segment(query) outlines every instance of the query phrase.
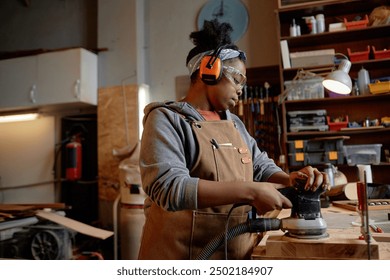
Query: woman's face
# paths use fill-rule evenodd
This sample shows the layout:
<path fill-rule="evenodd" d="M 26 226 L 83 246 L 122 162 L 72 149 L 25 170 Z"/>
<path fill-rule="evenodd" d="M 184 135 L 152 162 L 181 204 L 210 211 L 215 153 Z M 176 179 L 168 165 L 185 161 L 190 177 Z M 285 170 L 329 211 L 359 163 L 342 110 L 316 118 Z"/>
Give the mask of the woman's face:
<path fill-rule="evenodd" d="M 223 74 L 221 78 L 217 84 L 209 87 L 207 93 L 207 98 L 212 108 L 216 111 L 223 111 L 228 109 L 232 110 L 238 102 L 238 98 L 242 93 L 242 89 L 246 82 L 246 69 L 245 65 L 240 59 L 235 59 L 230 61 L 224 61 L 223 66 Z"/>

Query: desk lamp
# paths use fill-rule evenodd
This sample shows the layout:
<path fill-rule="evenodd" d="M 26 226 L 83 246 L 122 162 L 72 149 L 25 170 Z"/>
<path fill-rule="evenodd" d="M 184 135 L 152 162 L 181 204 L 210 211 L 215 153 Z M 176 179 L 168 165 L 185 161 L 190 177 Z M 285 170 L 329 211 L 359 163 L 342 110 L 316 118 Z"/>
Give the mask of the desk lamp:
<path fill-rule="evenodd" d="M 351 62 L 347 59 L 341 59 L 337 70 L 330 72 L 326 77 L 322 83 L 325 88 L 332 92 L 337 94 L 348 95 L 352 90 L 352 82 L 350 77 L 348 73 L 351 67 Z"/>

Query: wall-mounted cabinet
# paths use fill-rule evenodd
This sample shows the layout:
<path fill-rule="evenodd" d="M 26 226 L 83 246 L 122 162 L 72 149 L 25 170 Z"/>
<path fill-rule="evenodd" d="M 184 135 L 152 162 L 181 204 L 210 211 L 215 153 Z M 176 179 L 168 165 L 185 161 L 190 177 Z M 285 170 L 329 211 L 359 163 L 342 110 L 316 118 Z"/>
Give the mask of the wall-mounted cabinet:
<path fill-rule="evenodd" d="M 75 107 L 83 105 L 97 105 L 97 55 L 91 52 L 81 48 L 76 48 L 44 53 L 36 55 L 3 60 L 0 61 L 0 91 L 1 95 L 0 104 L 0 111 L 22 110 L 33 108 L 43 108 L 53 106 L 70 106 Z"/>
<path fill-rule="evenodd" d="M 292 1 L 282 0 L 277 11 L 279 40 L 287 42 L 289 52 L 299 52 L 332 49 L 337 53 L 348 55 L 348 47 L 353 53 L 367 50 L 368 45 L 371 50 L 373 45 L 376 50 L 389 49 L 390 45 L 389 37 L 390 31 L 390 25 L 386 24 L 355 29 L 342 30 L 329 32 L 329 25 L 345 21 L 350 22 L 358 17 L 365 18 L 365 14 L 369 16 L 374 9 L 383 5 L 389 5 L 387 0 L 374 0 L 370 1 L 358 0 L 351 0 L 337 1 L 333 0 L 321 1 Z M 386 162 L 384 151 L 390 149 L 390 128 L 382 127 L 374 127 L 336 131 L 303 131 L 293 132 L 289 130 L 287 118 L 290 111 L 311 110 L 326 110 L 328 115 L 336 117 L 348 115 L 350 122 L 354 121 L 359 122 L 367 118 L 380 120 L 382 117 L 389 116 L 390 88 L 387 93 L 361 96 L 348 96 L 340 98 L 329 98 L 325 94 L 325 98 L 315 99 L 289 100 L 282 103 L 283 134 L 284 153 L 288 160 L 288 142 L 301 139 L 308 139 L 321 137 L 346 136 L 350 138 L 343 143 L 349 145 L 382 143 L 381 164 L 373 169 L 379 170 L 376 175 L 379 181 L 389 183 L 389 179 L 385 176 L 390 170 L 390 164 Z M 359 70 L 363 67 L 368 70 L 372 80 L 390 76 L 390 58 L 375 59 L 371 51 L 366 59 L 352 62 L 352 66 L 349 74 L 353 80 L 357 79 Z M 290 36 L 290 27 L 293 22 L 306 17 L 315 16 L 323 13 L 325 21 L 325 32 L 314 34 L 303 33 L 299 36 Z M 301 69 L 314 72 L 320 68 L 331 69 L 335 65 L 327 64 L 307 67 L 291 68 L 284 68 L 281 54 L 280 67 L 280 84 L 284 85 L 285 81 L 293 80 L 297 73 Z M 345 169 L 352 169 L 349 179 L 357 179 L 353 175 L 354 169 L 345 165 Z M 286 170 L 293 168 L 287 161 Z"/>
<path fill-rule="evenodd" d="M 37 56 L 32 56 L 30 57 L 26 57 L 10 59 L 0 61 L 0 91 L 1 95 L 0 104 L 0 108 L 3 109 L 19 107 L 24 107 L 34 105 L 32 98 L 36 89 L 38 77 L 37 72 Z"/>

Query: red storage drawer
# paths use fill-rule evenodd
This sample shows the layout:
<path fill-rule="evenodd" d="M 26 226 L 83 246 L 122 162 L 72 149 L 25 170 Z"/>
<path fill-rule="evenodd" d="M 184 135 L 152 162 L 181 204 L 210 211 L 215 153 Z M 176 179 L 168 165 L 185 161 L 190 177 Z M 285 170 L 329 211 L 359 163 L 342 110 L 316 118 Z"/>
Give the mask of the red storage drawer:
<path fill-rule="evenodd" d="M 373 53 L 374 59 L 383 59 L 390 58 L 390 50 L 385 49 L 383 50 L 376 50 L 374 46 L 372 46 Z"/>
<path fill-rule="evenodd" d="M 352 21 L 348 22 L 346 18 L 344 18 L 344 23 L 346 27 L 347 30 L 351 30 L 355 29 L 366 28 L 368 26 L 369 20 L 367 15 L 365 15 L 364 19 L 359 21 Z"/>
<path fill-rule="evenodd" d="M 367 46 L 367 50 L 365 51 L 356 52 L 352 52 L 350 48 L 347 48 L 348 54 L 349 57 L 351 62 L 355 62 L 364 60 L 368 60 L 369 59 L 370 47 L 371 46 Z"/>

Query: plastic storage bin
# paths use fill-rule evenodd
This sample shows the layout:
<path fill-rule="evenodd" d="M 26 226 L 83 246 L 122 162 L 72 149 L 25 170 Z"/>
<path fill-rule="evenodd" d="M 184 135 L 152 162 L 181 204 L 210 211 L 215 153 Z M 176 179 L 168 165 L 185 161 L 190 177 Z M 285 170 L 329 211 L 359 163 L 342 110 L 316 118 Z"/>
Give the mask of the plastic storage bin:
<path fill-rule="evenodd" d="M 320 109 L 318 110 L 291 111 L 287 112 L 289 128 L 289 132 L 312 131 L 328 131 L 328 125 L 326 125 L 326 110 Z"/>
<path fill-rule="evenodd" d="M 390 50 L 386 49 L 382 50 L 376 50 L 374 46 L 372 46 L 373 54 L 374 59 L 383 59 L 390 58 Z"/>
<path fill-rule="evenodd" d="M 368 85 L 370 92 L 370 93 L 375 94 L 386 93 L 390 92 L 390 81 L 386 81 L 384 82 L 376 81 L 378 82 L 368 84 Z"/>
<path fill-rule="evenodd" d="M 296 153 L 292 153 L 288 154 L 289 164 L 291 166 L 296 166 L 317 165 L 323 165 L 329 163 L 336 165 L 343 164 L 344 162 L 344 157 L 343 152 L 331 151 L 329 152 L 316 152 L 306 153 L 302 152 Z"/>
<path fill-rule="evenodd" d="M 304 79 L 306 80 L 301 79 L 290 81 L 285 81 L 284 83 L 286 90 L 288 93 L 287 100 L 292 100 L 313 99 L 324 98 L 324 88 L 322 84 L 323 78 L 316 78 L 312 79 Z"/>
<path fill-rule="evenodd" d="M 346 128 L 348 125 L 349 119 L 347 114 L 341 121 L 336 121 L 327 115 L 327 122 L 330 131 L 338 131 L 342 129 L 340 128 Z"/>
<path fill-rule="evenodd" d="M 351 62 L 363 61 L 364 60 L 369 60 L 370 46 L 367 46 L 367 50 L 366 51 L 352 52 L 350 48 L 347 48 L 348 55 L 350 59 Z"/>
<path fill-rule="evenodd" d="M 351 30 L 356 29 L 365 28 L 367 27 L 369 22 L 368 15 L 365 15 L 364 19 L 357 21 L 352 21 L 348 22 L 346 18 L 344 18 L 344 23 L 346 27 L 347 30 Z"/>
<path fill-rule="evenodd" d="M 308 152 L 306 153 L 317 152 L 323 152 L 338 151 L 343 153 L 344 139 L 350 138 L 346 136 L 340 136 L 342 137 L 326 138 L 315 138 L 307 140 L 301 140 L 287 141 L 288 149 L 289 153 Z"/>
<path fill-rule="evenodd" d="M 353 166 L 353 165 L 362 164 L 372 164 L 376 165 L 380 163 L 381 151 L 382 144 L 367 144 L 365 145 L 344 145 L 344 153 L 346 160 L 347 164 Z"/>
<path fill-rule="evenodd" d="M 330 163 L 334 165 L 344 164 L 344 157 L 343 152 L 331 151 L 329 152 L 324 152 L 306 153 L 306 165 L 320 165 Z"/>

